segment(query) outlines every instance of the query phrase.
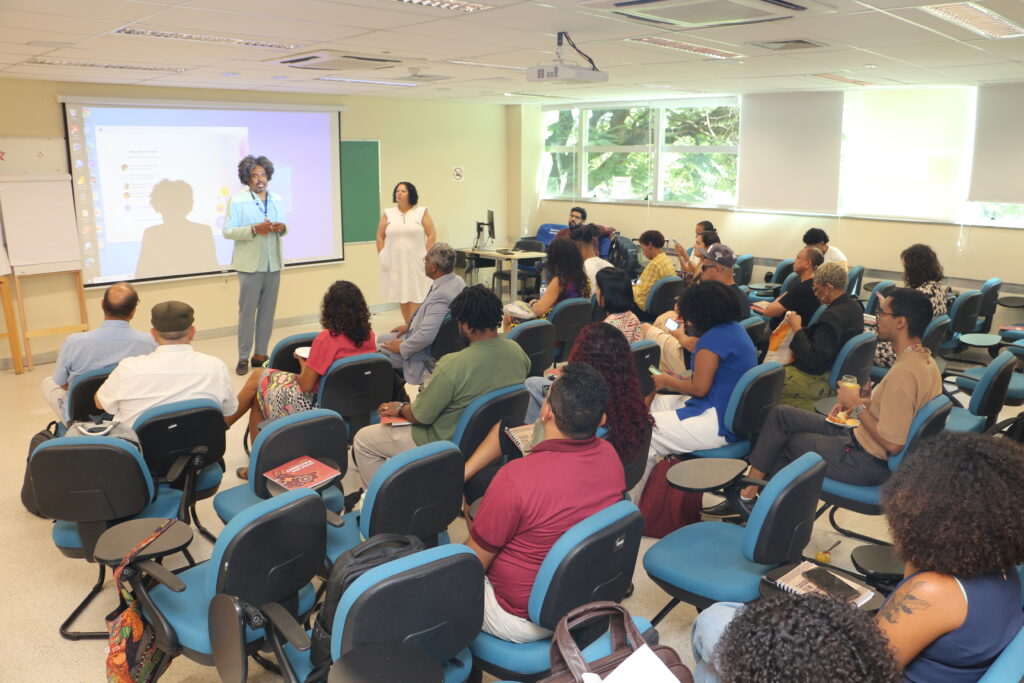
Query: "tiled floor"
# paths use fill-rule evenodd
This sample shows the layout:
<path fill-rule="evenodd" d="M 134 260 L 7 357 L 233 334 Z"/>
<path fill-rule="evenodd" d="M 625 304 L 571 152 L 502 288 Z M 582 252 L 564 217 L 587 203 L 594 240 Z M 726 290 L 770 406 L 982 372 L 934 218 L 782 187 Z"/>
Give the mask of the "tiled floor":
<path fill-rule="evenodd" d="M 61 681 L 66 683 L 104 680 L 105 641 L 66 641 L 59 637 L 58 626 L 95 580 L 96 566 L 63 557 L 50 542 L 50 523 L 27 513 L 21 506 L 19 495 L 30 437 L 52 419 L 38 386 L 53 368 L 49 364 L 17 377 L 11 371 L 0 372 L 0 423 L 8 445 L 0 465 L 3 492 L 0 503 L 0 583 L 7 597 L 0 598 L 0 620 L 5 634 L 0 640 L 0 681 L 11 682 Z M 692 607 L 680 604 L 659 626 L 662 642 L 676 648 L 685 661 L 692 663 L 688 635 L 695 613 Z M 623 603 L 631 612 L 651 619 L 667 601 L 667 596 L 649 580 L 638 563 L 634 595 Z M 833 553 L 834 563 L 849 568 L 849 552 L 860 543 L 840 536 L 820 519 L 807 550 L 811 553 L 841 541 Z M 215 670 L 180 657 L 174 661 L 164 679 L 169 682 L 217 681 Z M 117 603 L 109 577 L 104 592 L 78 622 L 78 629 L 101 629 L 103 616 Z M 224 487 L 236 485 L 233 470 L 247 462 L 241 447 L 242 424 L 238 423 L 229 433 Z M 198 350 L 220 357 L 233 368 L 235 360 L 233 337 L 197 341 Z M 845 512 L 840 515 L 853 529 L 877 536 L 887 536 L 883 520 Z M 208 499 L 200 504 L 200 516 L 216 534 L 222 527 Z M 387 330 L 396 324 L 399 314 L 395 311 L 374 316 L 374 329 Z M 197 534 L 191 550 L 198 561 L 209 557 L 211 545 Z M 453 542 L 466 540 L 466 528 L 460 518 L 449 528 Z M 270 681 L 276 678 L 252 664 L 249 680 Z M 345 480 L 346 490 L 352 490 L 357 481 L 351 469 Z M 276 329 L 275 339 L 306 329 Z M 655 540 L 643 539 L 642 554 Z M 1004 415 L 1016 414 L 1020 409 L 1010 409 Z"/>

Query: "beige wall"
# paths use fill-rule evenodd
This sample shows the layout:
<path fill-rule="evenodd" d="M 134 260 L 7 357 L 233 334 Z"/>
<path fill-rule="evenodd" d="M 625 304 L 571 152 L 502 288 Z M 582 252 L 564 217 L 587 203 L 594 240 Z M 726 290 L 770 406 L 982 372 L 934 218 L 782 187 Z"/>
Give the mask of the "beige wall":
<path fill-rule="evenodd" d="M 801 235 L 810 227 L 822 227 L 829 235 L 830 241 L 843 250 L 852 265 L 863 265 L 869 269 L 902 271 L 899 254 L 905 247 L 917 242 L 927 243 L 935 249 L 948 276 L 983 281 L 991 277 L 999 277 L 1006 283 L 1024 284 L 1024 230 L 977 227 L 922 223 L 753 213 L 673 207 L 579 202 L 588 210 L 588 218 L 598 224 L 615 227 L 626 236 L 635 237 L 648 228 L 657 229 L 688 246 L 693 243 L 693 229 L 697 221 L 710 219 L 720 231 L 722 240 L 739 253 L 750 253 L 756 257 L 778 259 L 793 257 L 802 244 Z M 536 223 L 564 222 L 574 202 L 544 200 L 536 215 Z"/>
<path fill-rule="evenodd" d="M 494 105 L 240 91 L 167 88 L 0 79 L 3 106 L 0 110 L 0 136 L 63 137 L 65 133 L 58 95 L 319 105 L 342 104 L 346 109 L 341 118 L 341 138 L 348 140 L 381 140 L 382 206 L 389 206 L 393 184 L 406 179 L 416 184 L 423 204 L 429 208 L 438 229 L 438 239 L 467 247 L 473 240 L 475 221 L 483 219 L 488 208 L 495 209 L 498 241 L 504 244 L 509 213 L 507 205 L 506 106 Z M 371 306 L 386 303 L 379 300 L 377 262 L 374 244 L 346 244 L 344 263 L 288 269 L 283 279 L 276 318 L 283 320 L 316 316 L 322 291 L 336 279 L 347 279 L 359 284 Z M 142 284 L 138 287 L 143 302 L 135 327 L 148 330 L 148 307 L 164 299 L 179 299 L 195 305 L 199 331 L 232 327 L 236 324 L 238 287 L 235 275 Z M 26 284 L 25 297 L 30 329 L 63 325 L 76 319 L 77 307 L 70 276 L 60 274 L 32 277 Z M 38 361 L 53 357 L 63 338 L 47 336 L 32 344 Z M 100 289 L 86 290 L 92 326 L 101 321 Z M 452 166 L 465 167 L 465 181 L 455 182 L 452 178 Z M 5 343 L 0 346 L 0 363 L 10 357 Z"/>

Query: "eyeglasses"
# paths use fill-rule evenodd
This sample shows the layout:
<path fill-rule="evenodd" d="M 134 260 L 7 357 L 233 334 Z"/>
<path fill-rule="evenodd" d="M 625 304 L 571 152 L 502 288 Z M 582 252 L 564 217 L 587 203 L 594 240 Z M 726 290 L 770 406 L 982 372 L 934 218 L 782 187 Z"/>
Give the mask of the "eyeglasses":
<path fill-rule="evenodd" d="M 709 269 L 716 268 L 717 266 L 718 265 L 710 264 L 703 264 L 701 267 L 701 271 L 703 272 L 708 270 Z"/>
<path fill-rule="evenodd" d="M 876 318 L 884 315 L 885 316 L 895 317 L 895 313 L 887 312 L 883 310 L 879 310 L 877 311 L 876 312 Z"/>

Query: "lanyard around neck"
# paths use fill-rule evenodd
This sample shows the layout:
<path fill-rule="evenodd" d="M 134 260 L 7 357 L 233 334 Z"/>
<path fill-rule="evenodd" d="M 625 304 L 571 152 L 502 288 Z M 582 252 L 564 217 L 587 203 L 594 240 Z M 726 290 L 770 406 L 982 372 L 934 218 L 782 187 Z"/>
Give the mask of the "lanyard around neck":
<path fill-rule="evenodd" d="M 261 202 L 259 198 L 250 189 L 250 194 L 257 205 L 260 209 L 265 219 L 268 218 L 268 214 L 269 192 L 266 194 L 266 198 Z"/>

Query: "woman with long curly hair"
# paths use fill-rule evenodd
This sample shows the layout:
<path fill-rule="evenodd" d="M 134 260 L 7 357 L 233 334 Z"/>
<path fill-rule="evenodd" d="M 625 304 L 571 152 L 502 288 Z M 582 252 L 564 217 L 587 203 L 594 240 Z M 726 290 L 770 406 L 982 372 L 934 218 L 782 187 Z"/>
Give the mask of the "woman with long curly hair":
<path fill-rule="evenodd" d="M 583 264 L 583 260 L 579 249 L 573 241 L 567 238 L 557 238 L 548 246 L 546 263 L 544 268 L 547 279 L 547 287 L 540 299 L 531 301 L 529 305 L 534 315 L 539 318 L 545 317 L 556 304 L 566 299 L 580 297 L 587 298 L 591 296 L 590 285 Z M 507 314 L 504 319 L 505 332 L 512 326 L 513 319 Z"/>
<path fill-rule="evenodd" d="M 654 423 L 641 395 L 632 354 L 621 331 L 603 322 L 594 322 L 581 329 L 569 358 L 569 362 L 585 363 L 596 369 L 604 378 L 609 388 L 609 400 L 606 413 L 609 442 L 614 446 L 622 462 L 627 464 L 645 456 Z M 497 423 L 465 464 L 465 478 L 466 482 L 490 465 L 502 455 L 515 456 L 507 447 L 503 450 L 501 439 L 502 423 Z M 547 387 L 554 381 L 546 377 L 536 377 L 525 380 L 532 399 L 526 415 L 526 424 L 535 424 Z M 490 477 L 483 477 L 467 487 L 467 499 L 471 501 L 483 495 Z M 557 375 L 557 371 L 551 371 L 548 375 Z"/>
<path fill-rule="evenodd" d="M 334 361 L 355 354 L 372 353 L 376 350 L 375 337 L 370 325 L 370 315 L 364 296 L 354 283 L 339 280 L 333 283 L 323 297 L 320 320 L 323 330 L 314 338 L 307 357 L 295 355 L 301 369 L 300 374 L 274 369 L 254 369 L 238 395 L 239 408 L 234 415 L 225 418 L 229 427 L 248 411 L 250 438 L 255 439 L 259 422 L 265 419 L 274 419 L 314 408 L 319 381 Z"/>
<path fill-rule="evenodd" d="M 1024 487 L 1024 448 L 1012 440 L 975 434 L 945 432 L 913 449 L 883 489 L 881 500 L 896 551 L 904 562 L 904 578 L 875 617 L 908 681 L 977 682 L 1023 625 L 1021 584 L 1017 566 L 1024 563 L 1024 517 L 1020 514 L 1019 497 Z"/>
<path fill-rule="evenodd" d="M 918 243 L 904 249 L 901 254 L 904 271 L 904 282 L 906 287 L 918 290 L 927 296 L 932 306 L 932 318 L 948 313 L 948 304 L 947 293 L 950 289 L 944 283 L 944 271 L 934 250 L 927 245 Z M 874 365 L 882 367 L 891 367 L 895 361 L 896 355 L 889 341 L 879 341 L 875 353 Z"/>

